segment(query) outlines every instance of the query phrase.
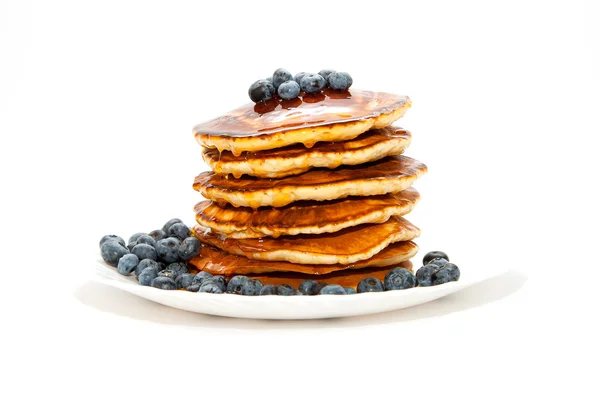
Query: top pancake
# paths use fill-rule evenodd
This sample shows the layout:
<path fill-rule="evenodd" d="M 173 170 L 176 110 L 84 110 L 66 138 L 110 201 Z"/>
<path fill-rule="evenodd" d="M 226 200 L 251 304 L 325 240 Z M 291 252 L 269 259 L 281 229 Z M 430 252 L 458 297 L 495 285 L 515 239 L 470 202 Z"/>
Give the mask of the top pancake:
<path fill-rule="evenodd" d="M 427 171 L 425 164 L 408 157 L 398 155 L 367 164 L 352 166 L 343 166 L 336 169 L 314 169 L 300 175 L 277 179 L 262 179 L 244 176 L 238 179 L 225 175 L 219 175 L 212 172 L 204 172 L 196 177 L 193 185 L 194 189 L 200 191 L 204 197 L 222 203 L 226 202 L 237 207 L 246 207 L 257 208 L 262 206 L 283 207 L 295 201 L 306 200 L 314 200 L 319 201 L 330 200 L 352 196 L 368 196 L 399 192 L 411 186 L 416 179 Z"/>
<path fill-rule="evenodd" d="M 312 168 L 335 168 L 341 165 L 355 165 L 374 161 L 388 156 L 401 154 L 409 145 L 411 141 L 411 134 L 404 129 L 391 127 L 371 130 L 352 140 L 341 142 L 319 142 L 308 150 L 302 143 L 282 148 L 255 152 L 244 152 L 238 157 L 233 156 L 231 152 L 205 148 L 203 152 L 203 158 L 213 171 L 219 174 L 231 174 L 238 179 L 244 174 L 264 178 L 280 178 L 305 172 Z"/>
<path fill-rule="evenodd" d="M 351 139 L 368 130 L 386 127 L 402 116 L 411 105 L 409 97 L 380 92 L 353 90 L 343 92 L 326 89 L 321 94 L 305 95 L 293 100 L 285 101 L 275 99 L 255 104 L 247 104 L 220 117 L 200 124 L 194 127 L 193 131 L 198 142 L 205 147 L 231 151 L 237 157 L 244 151 L 258 151 L 279 148 L 300 142 L 309 148 L 319 141 L 342 141 Z"/>

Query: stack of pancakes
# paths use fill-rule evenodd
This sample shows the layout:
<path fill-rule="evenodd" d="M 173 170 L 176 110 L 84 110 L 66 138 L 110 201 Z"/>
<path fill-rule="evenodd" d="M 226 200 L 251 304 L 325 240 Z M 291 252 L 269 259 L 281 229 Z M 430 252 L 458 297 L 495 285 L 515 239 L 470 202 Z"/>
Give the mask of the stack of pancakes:
<path fill-rule="evenodd" d="M 384 277 L 389 270 L 398 266 L 413 268 L 409 260 L 419 249 L 412 240 L 419 236 L 420 230 L 404 218 L 419 200 L 419 193 L 410 185 L 428 169 L 423 163 L 402 155 L 410 143 L 412 134 L 403 129 L 391 126 L 411 105 L 410 98 L 386 93 L 352 90 L 345 92 L 326 90 L 322 94 L 306 96 L 288 101 L 275 100 L 243 106 L 223 116 L 196 126 L 194 130 L 196 139 L 203 147 L 203 157 L 212 170 L 196 176 L 193 187 L 208 199 L 195 205 L 197 225 L 192 232 L 204 245 L 200 255 L 190 262 L 199 269 L 215 274 L 253 276 L 265 283 L 298 285 L 302 279 L 311 279 L 353 287 L 366 276 Z"/>

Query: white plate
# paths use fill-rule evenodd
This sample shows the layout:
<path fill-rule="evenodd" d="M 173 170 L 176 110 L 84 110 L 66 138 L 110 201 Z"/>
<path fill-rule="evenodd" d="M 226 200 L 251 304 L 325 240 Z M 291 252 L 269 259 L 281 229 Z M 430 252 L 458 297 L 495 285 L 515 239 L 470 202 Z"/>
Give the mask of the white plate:
<path fill-rule="evenodd" d="M 431 301 L 448 295 L 491 277 L 499 275 L 502 271 L 475 274 L 461 267 L 461 277 L 459 281 L 432 287 L 420 287 L 404 290 L 359 294 L 342 296 L 330 295 L 308 296 L 246 296 L 226 294 L 195 293 L 177 290 L 169 291 L 139 285 L 134 276 L 123 276 L 100 258 L 96 260 L 96 273 L 99 281 L 143 298 L 168 306 L 193 312 L 230 317 L 260 319 L 312 319 L 345 317 L 385 312 L 410 307 Z"/>

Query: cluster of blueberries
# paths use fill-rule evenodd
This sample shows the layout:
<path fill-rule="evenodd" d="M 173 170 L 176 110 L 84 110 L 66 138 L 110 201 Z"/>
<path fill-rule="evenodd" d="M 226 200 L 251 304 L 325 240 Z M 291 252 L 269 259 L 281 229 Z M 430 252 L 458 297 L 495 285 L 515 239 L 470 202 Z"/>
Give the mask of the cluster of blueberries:
<path fill-rule="evenodd" d="M 460 276 L 460 271 L 457 265 L 449 262 L 449 256 L 445 253 L 441 251 L 433 251 L 426 254 L 423 259 L 423 266 L 417 270 L 416 277 L 417 285 L 424 287 L 437 285 L 459 280 Z"/>
<path fill-rule="evenodd" d="M 170 220 L 161 228 L 148 233 L 136 233 L 130 237 L 127 246 L 121 237 L 114 235 L 105 235 L 100 242 L 101 255 L 105 262 L 117 268 L 118 272 L 124 275 L 129 275 L 134 272 L 140 284 L 165 289 L 175 289 L 187 287 L 195 275 L 189 273 L 187 261 L 199 255 L 201 248 L 201 244 L 199 240 L 191 235 L 190 230 L 180 219 L 175 218 Z"/>
<path fill-rule="evenodd" d="M 134 273 L 141 285 L 167 290 L 184 289 L 191 292 L 228 293 L 251 296 L 262 295 L 278 295 L 282 296 L 303 295 L 338 295 L 408 289 L 417 286 L 425 287 L 456 281 L 460 278 L 459 268 L 450 262 L 447 254 L 440 251 L 433 251 L 426 254 L 423 260 L 423 265 L 414 275 L 406 269 L 397 267 L 387 273 L 383 281 L 373 277 L 368 277 L 360 281 L 356 289 L 335 284 L 329 284 L 308 279 L 301 282 L 298 289 L 286 284 L 277 285 L 269 284 L 265 285 L 259 280 L 240 275 L 232 277 L 229 281 L 223 276 L 210 274 L 204 271 L 194 274 L 190 273 L 187 262 L 200 254 L 201 244 L 198 239 L 190 235 L 190 229 L 180 220 L 176 218 L 170 220 L 160 229 L 147 233 L 137 233 L 131 236 L 127 245 L 121 237 L 114 235 L 105 235 L 100 242 L 101 254 L 106 263 L 117 268 L 118 272 L 124 275 Z"/>
<path fill-rule="evenodd" d="M 252 101 L 256 103 L 268 100 L 272 98 L 277 94 L 282 100 L 291 100 L 297 98 L 301 92 L 308 94 L 316 94 L 326 87 L 336 90 L 348 90 L 353 82 L 352 78 L 347 72 L 339 72 L 329 69 L 321 70 L 318 74 L 303 72 L 298 73 L 294 76 L 288 71 L 282 68 L 278 68 L 271 77 L 254 82 L 250 87 L 248 93 Z"/>

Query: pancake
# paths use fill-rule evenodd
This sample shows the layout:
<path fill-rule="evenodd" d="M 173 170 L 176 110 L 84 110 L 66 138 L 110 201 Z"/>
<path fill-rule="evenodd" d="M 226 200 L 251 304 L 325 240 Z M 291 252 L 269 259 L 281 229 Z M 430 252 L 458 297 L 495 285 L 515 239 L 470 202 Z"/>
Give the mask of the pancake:
<path fill-rule="evenodd" d="M 368 196 L 399 192 L 411 186 L 416 179 L 427 171 L 425 164 L 408 157 L 399 155 L 382 159 L 368 164 L 345 166 L 333 170 L 327 169 L 314 169 L 300 175 L 277 179 L 260 179 L 255 177 L 245 176 L 237 179 L 227 175 L 219 175 L 209 171 L 202 173 L 196 177 L 193 185 L 194 189 L 200 191 L 204 197 L 222 203 L 226 202 L 238 207 L 246 207 L 257 208 L 262 206 L 283 207 L 295 201 L 308 200 L 322 201 L 343 198 L 350 196 Z"/>
<path fill-rule="evenodd" d="M 341 165 L 356 165 L 378 160 L 385 157 L 401 154 L 409 145 L 411 141 L 411 136 L 409 132 L 401 128 L 387 127 L 369 131 L 352 140 L 341 142 L 321 142 L 308 149 L 303 144 L 298 144 L 282 148 L 257 152 L 243 152 L 240 157 L 233 156 L 231 152 L 205 148 L 203 152 L 203 158 L 213 171 L 219 174 L 231 174 L 238 179 L 244 174 L 264 178 L 281 178 L 286 176 L 299 174 L 316 167 L 335 168 Z"/>
<path fill-rule="evenodd" d="M 369 130 L 386 127 L 401 117 L 411 105 L 410 98 L 387 93 L 353 90 L 343 92 L 325 89 L 322 94 L 303 95 L 296 99 L 285 101 L 274 99 L 264 102 L 247 104 L 222 116 L 195 126 L 193 130 L 196 140 L 204 147 L 230 151 L 237 157 L 244 151 L 256 151 L 280 148 L 300 142 L 310 149 L 315 143 L 322 141 L 334 142 L 352 139 Z"/>
<path fill-rule="evenodd" d="M 367 223 L 382 223 L 388 220 L 391 216 L 408 214 L 418 202 L 420 195 L 414 188 L 408 188 L 398 193 L 377 196 L 357 197 L 320 202 L 313 201 L 295 202 L 287 206 L 279 208 L 260 208 L 256 210 L 244 207 L 234 207 L 228 204 L 221 206 L 210 200 L 200 202 L 194 208 L 198 224 L 226 235 L 231 238 L 258 238 L 268 236 L 277 237 L 281 235 L 316 234 L 335 232 L 349 227 Z"/>
<path fill-rule="evenodd" d="M 277 261 L 266 261 L 254 260 L 227 253 L 211 246 L 202 246 L 201 254 L 188 262 L 198 269 L 209 272 L 214 275 L 227 275 L 270 274 L 276 272 L 292 272 L 316 276 L 349 269 L 355 270 L 364 268 L 381 267 L 396 265 L 413 257 L 418 251 L 417 245 L 412 241 L 393 243 L 369 259 L 346 265 L 341 264 L 323 265 L 309 265 Z"/>
<path fill-rule="evenodd" d="M 383 282 L 386 275 L 393 269 L 397 267 L 404 268 L 412 272 L 413 266 L 411 261 L 404 261 L 398 264 L 394 264 L 381 268 L 367 268 L 355 270 L 349 269 L 335 272 L 325 275 L 306 275 L 298 273 L 279 273 L 264 275 L 249 275 L 250 278 L 259 279 L 264 285 L 271 284 L 276 285 L 287 284 L 297 289 L 302 281 L 306 279 L 312 279 L 319 283 L 338 284 L 344 287 L 350 287 L 356 290 L 360 281 L 368 277 L 373 277 L 377 278 Z"/>
<path fill-rule="evenodd" d="M 282 236 L 278 238 L 242 239 L 233 239 L 198 225 L 193 228 L 193 233 L 202 243 L 211 245 L 231 254 L 244 256 L 250 259 L 268 261 L 284 261 L 301 264 L 349 264 L 370 258 L 392 243 L 411 240 L 419 236 L 420 230 L 402 217 L 394 216 L 382 224 L 365 224 L 345 229 L 337 232 L 312 235 Z"/>

